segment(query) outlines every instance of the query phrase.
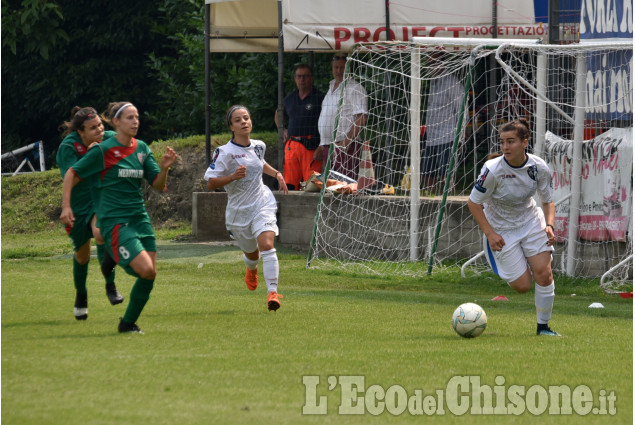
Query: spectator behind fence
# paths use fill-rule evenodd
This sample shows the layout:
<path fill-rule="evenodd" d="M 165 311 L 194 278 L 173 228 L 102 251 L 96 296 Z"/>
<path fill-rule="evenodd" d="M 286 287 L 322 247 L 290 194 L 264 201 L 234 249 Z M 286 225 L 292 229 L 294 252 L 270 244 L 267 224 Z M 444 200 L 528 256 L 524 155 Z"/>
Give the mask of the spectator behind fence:
<path fill-rule="evenodd" d="M 335 142 L 335 152 L 331 166 L 332 170 L 339 172 L 357 180 L 361 149 L 361 144 L 358 138 L 360 131 L 367 122 L 368 106 L 367 93 L 363 86 L 351 78 L 344 81 L 344 76 L 346 61 L 346 55 L 335 55 L 332 60 L 332 70 L 334 79 L 330 81 L 329 89 L 322 103 L 322 109 L 319 120 L 320 148 L 316 152 L 316 160 L 322 160 L 324 169 L 328 155 L 330 143 Z M 334 131 L 342 87 L 344 87 L 340 116 L 334 139 Z"/>
<path fill-rule="evenodd" d="M 458 121 L 460 114 L 464 89 L 463 85 L 455 75 L 450 73 L 444 73 L 449 71 L 441 60 L 441 53 L 436 53 L 430 58 L 431 80 L 425 124 L 425 146 L 423 150 L 421 167 L 422 179 L 422 187 L 428 194 L 433 195 L 439 193 L 447 175 L 451 152 L 456 133 Z"/>
<path fill-rule="evenodd" d="M 285 146 L 284 151 L 284 173 L 285 181 L 289 190 L 299 190 L 301 181 L 307 181 L 313 171 L 320 172 L 322 168 L 322 162 L 315 159 L 315 151 L 320 145 L 320 135 L 318 129 L 318 120 L 320 116 L 322 102 L 325 94 L 313 86 L 314 79 L 311 67 L 305 64 L 300 64 L 295 67 L 294 78 L 297 89 L 284 98 L 284 112 L 289 119 L 288 127 L 284 129 Z M 275 118 L 276 126 L 280 126 L 277 112 Z"/>

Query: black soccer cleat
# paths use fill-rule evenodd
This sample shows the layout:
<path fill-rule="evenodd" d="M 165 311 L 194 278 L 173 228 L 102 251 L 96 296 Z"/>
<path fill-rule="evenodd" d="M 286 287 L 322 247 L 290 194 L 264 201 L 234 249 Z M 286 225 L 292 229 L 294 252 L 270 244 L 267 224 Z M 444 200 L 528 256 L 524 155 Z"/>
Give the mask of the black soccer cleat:
<path fill-rule="evenodd" d="M 121 303 L 124 301 L 124 297 L 118 292 L 116 288 L 115 283 L 107 283 L 106 286 L 106 294 L 108 298 L 111 305 L 116 305 Z"/>
<path fill-rule="evenodd" d="M 104 256 L 103 260 L 101 264 L 101 269 L 102 273 L 106 279 L 110 277 L 112 274 L 117 264 L 107 252 L 104 252 Z"/>
<path fill-rule="evenodd" d="M 74 315 L 76 320 L 86 320 L 88 311 L 87 306 L 87 293 L 83 294 L 76 293 L 76 296 L 74 308 Z"/>
<path fill-rule="evenodd" d="M 140 328 L 134 323 L 129 323 L 125 321 L 121 317 L 118 327 L 118 332 L 121 333 L 133 333 L 144 334 L 144 332 L 140 330 Z"/>
<path fill-rule="evenodd" d="M 546 336 L 555 336 L 560 337 L 561 335 L 555 331 L 549 328 L 550 327 L 546 324 L 538 324 L 537 326 L 537 330 L 536 334 L 539 336 L 543 335 Z"/>

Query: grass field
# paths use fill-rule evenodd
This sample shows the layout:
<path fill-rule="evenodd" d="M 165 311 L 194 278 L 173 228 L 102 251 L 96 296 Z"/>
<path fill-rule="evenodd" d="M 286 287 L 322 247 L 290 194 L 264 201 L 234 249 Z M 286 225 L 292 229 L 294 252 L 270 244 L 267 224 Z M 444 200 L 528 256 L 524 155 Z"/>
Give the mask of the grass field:
<path fill-rule="evenodd" d="M 237 247 L 160 241 L 158 275 L 150 301 L 138 322 L 145 335 L 119 335 L 115 328 L 127 305 L 109 306 L 94 258 L 89 269 L 89 316 L 86 322 L 74 321 L 70 247 L 65 237 L 3 236 L 2 259 L 2 421 L 6 424 L 301 424 L 470 423 L 629 424 L 633 422 L 633 344 L 632 301 L 602 294 L 598 284 L 557 278 L 553 326 L 564 338 L 536 337 L 533 294 L 518 295 L 500 281 L 486 275 L 461 281 L 457 269 L 420 279 L 388 279 L 306 269 L 304 255 L 279 247 L 281 308 L 277 313 L 267 311 L 263 277 L 258 291 L 249 292 L 244 285 L 244 266 Z M 479 303 L 488 314 L 489 324 L 483 336 L 470 340 L 457 337 L 449 323 L 454 307 L 467 301 Z M 570 389 L 576 404 L 571 414 L 550 415 L 550 407 L 537 417 L 550 386 Z M 508 406 L 519 415 L 477 415 L 478 403 L 471 401 L 478 378 L 484 395 L 493 388 L 494 405 Z M 453 387 L 469 402 L 467 414 L 450 407 Z M 118 268 L 118 288 L 127 297 L 134 279 Z M 456 387 L 462 376 L 472 376 L 472 387 Z M 406 403 L 420 399 L 426 403 L 406 409 Z M 507 295 L 509 302 L 490 301 L 496 295 Z M 588 309 L 591 302 L 601 302 L 605 309 Z M 512 396 L 524 388 L 526 402 Z M 363 415 L 339 414 L 352 413 L 361 406 Z"/>

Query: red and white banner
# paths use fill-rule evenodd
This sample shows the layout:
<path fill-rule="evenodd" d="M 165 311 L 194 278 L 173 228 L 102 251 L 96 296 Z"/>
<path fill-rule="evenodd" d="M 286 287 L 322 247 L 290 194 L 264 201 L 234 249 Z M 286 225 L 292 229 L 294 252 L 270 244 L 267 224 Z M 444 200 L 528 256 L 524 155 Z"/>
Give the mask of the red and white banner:
<path fill-rule="evenodd" d="M 379 42 L 387 40 L 385 25 L 375 25 L 361 24 L 357 26 L 351 25 L 295 25 L 289 24 L 284 27 L 284 43 L 286 51 L 299 51 L 303 50 L 320 51 L 342 51 L 349 50 L 354 44 L 364 42 Z M 498 26 L 496 30 L 492 25 L 483 24 L 466 26 L 460 25 L 439 26 L 435 25 L 391 25 L 391 39 L 398 41 L 410 41 L 415 37 L 477 38 L 528 38 L 535 39 L 547 37 L 547 26 L 542 24 L 508 25 Z"/>
<path fill-rule="evenodd" d="M 555 226 L 556 236 L 559 241 L 566 240 L 569 220 L 569 207 L 580 209 L 578 237 L 585 240 L 598 241 L 626 241 L 627 235 L 632 239 L 632 181 L 633 159 L 633 128 L 613 128 L 589 141 L 583 141 L 581 196 L 580 205 L 571 205 L 566 201 L 556 206 L 556 219 Z M 570 195 L 572 162 L 581 158 L 573 158 L 573 142 L 559 137 L 547 131 L 546 140 L 545 159 L 552 171 L 555 201 Z"/>
<path fill-rule="evenodd" d="M 355 43 L 387 41 L 386 19 L 386 2 L 381 0 L 204 0 L 210 6 L 210 51 L 278 51 L 278 6 L 280 4 L 284 51 L 320 51 L 327 52 L 348 51 Z M 492 0 L 392 0 L 388 3 L 389 37 L 395 41 L 409 41 L 416 37 L 481 38 L 514 38 L 547 39 L 547 24 L 548 4 L 547 0 L 497 0 L 496 5 L 496 29 L 493 25 Z"/>
<path fill-rule="evenodd" d="M 451 1 L 425 0 L 397 0 L 389 2 L 390 24 L 390 39 L 401 41 L 410 41 L 414 37 L 485 38 L 546 38 L 547 25 L 540 22 L 541 17 L 536 17 L 536 6 L 534 1 L 520 0 L 504 0 L 498 7 L 498 28 L 492 27 L 492 0 Z M 283 3 L 284 30 L 284 46 L 286 51 L 308 50 L 319 51 L 347 51 L 356 43 L 384 41 L 388 39 L 386 31 L 386 5 L 384 1 L 370 0 L 345 1 L 339 0 L 319 1 L 311 0 L 295 0 Z"/>

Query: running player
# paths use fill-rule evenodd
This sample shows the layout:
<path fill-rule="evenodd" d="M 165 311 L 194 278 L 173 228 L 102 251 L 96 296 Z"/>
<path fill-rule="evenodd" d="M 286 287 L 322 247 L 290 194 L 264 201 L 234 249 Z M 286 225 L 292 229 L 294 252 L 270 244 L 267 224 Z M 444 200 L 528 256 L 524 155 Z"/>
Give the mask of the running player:
<path fill-rule="evenodd" d="M 265 160 L 265 142 L 250 139 L 252 124 L 249 112 L 245 106 L 236 105 L 230 108 L 226 117 L 227 124 L 234 137 L 226 144 L 216 149 L 211 163 L 204 176 L 210 191 L 224 186 L 228 196 L 228 201 L 225 218 L 227 228 L 238 243 L 243 253 L 243 259 L 247 267 L 245 281 L 249 290 L 255 290 L 258 284 L 257 270 L 261 253 L 263 260 L 263 271 L 268 293 L 268 311 L 276 311 L 280 306 L 280 296 L 277 291 L 279 271 L 278 259 L 274 245 L 274 239 L 278 232 L 276 217 L 277 205 L 271 190 L 261 181 L 263 173 L 276 178 L 281 191 L 287 195 L 288 189 L 283 175 L 268 164 Z"/>
<path fill-rule="evenodd" d="M 94 185 L 95 178 L 81 182 L 72 189 L 71 205 L 75 215 L 76 222 L 73 228 L 66 226 L 66 230 L 72 242 L 74 250 L 73 265 L 73 276 L 76 293 L 74 315 L 77 320 L 86 320 L 88 312 L 87 305 L 87 292 L 86 283 L 91 250 L 91 238 L 95 239 L 98 260 L 100 264 L 104 264 L 104 241 L 97 226 L 95 213 L 98 193 Z M 94 108 L 90 107 L 81 108 L 77 106 L 72 109 L 70 120 L 59 127 L 64 130 L 63 136 L 65 136 L 58 149 L 56 160 L 63 178 L 67 170 L 86 154 L 89 148 L 94 144 L 100 143 L 102 139 L 114 136 L 116 132 L 110 131 L 104 132 L 104 127 L 101 119 Z M 112 306 L 121 303 L 125 300 L 116 289 L 115 280 L 114 264 L 111 258 L 106 253 L 106 262 L 110 264 L 111 273 L 104 273 L 106 280 L 106 293 Z"/>
<path fill-rule="evenodd" d="M 61 221 L 72 227 L 76 220 L 70 201 L 71 189 L 81 181 L 95 175 L 99 175 L 100 199 L 97 214 L 99 218 L 107 250 L 114 260 L 130 274 L 138 278 L 132 289 L 126 311 L 118 326 L 119 332 L 142 333 L 136 322 L 149 298 L 156 275 L 156 239 L 146 209 L 141 187 L 143 177 L 157 190 L 164 189 L 169 168 L 177 158 L 177 154 L 169 147 L 158 164 L 151 150 L 144 142 L 135 138 L 139 127 L 139 115 L 136 107 L 129 102 L 116 102 L 109 105 L 107 110 L 102 116 L 104 120 L 112 124 L 117 132 L 116 137 L 112 137 L 95 146 L 66 172 L 64 179 Z"/>
<path fill-rule="evenodd" d="M 484 234 L 484 246 L 488 261 L 494 272 L 507 282 L 517 292 L 524 293 L 530 290 L 533 276 L 535 283 L 535 303 L 537 314 L 537 335 L 561 336 L 548 327 L 555 296 L 551 262 L 551 254 L 555 240 L 554 227 L 555 213 L 551 175 L 548 167 L 542 159 L 526 152 L 529 140 L 529 126 L 526 120 L 517 120 L 502 125 L 499 130 L 502 155 L 486 162 L 468 200 L 468 206 L 477 223 Z M 537 192 L 542 204 L 540 209 L 532 198 Z"/>

